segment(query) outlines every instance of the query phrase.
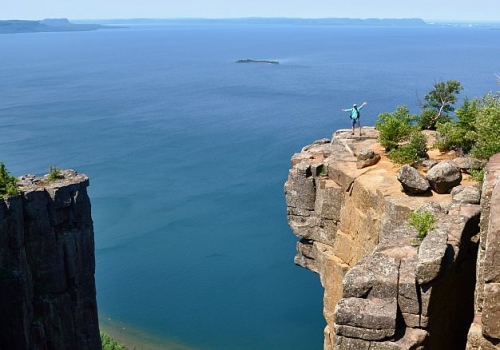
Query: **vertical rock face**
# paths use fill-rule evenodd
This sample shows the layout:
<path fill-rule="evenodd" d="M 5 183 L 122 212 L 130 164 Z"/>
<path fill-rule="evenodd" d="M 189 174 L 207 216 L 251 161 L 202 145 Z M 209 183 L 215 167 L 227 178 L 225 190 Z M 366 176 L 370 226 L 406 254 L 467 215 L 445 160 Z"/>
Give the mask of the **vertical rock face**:
<path fill-rule="evenodd" d="M 477 278 L 475 298 L 475 315 L 474 322 L 469 331 L 467 349 L 497 349 L 500 345 L 500 214 L 500 153 L 490 158 L 486 168 L 486 172 L 482 190 L 481 208 L 482 212 L 480 225 L 481 231 L 478 259 Z"/>
<path fill-rule="evenodd" d="M 49 182 L 47 178 L 38 178 L 34 176 L 25 176 L 20 179 L 21 194 L 4 198 L 0 202 L 0 349 L 101 349 L 98 323 L 94 274 L 95 269 L 93 224 L 91 216 L 90 200 L 87 194 L 88 178 L 71 170 L 61 171 L 61 176 L 53 182 Z"/>
<path fill-rule="evenodd" d="M 292 158 L 292 166 L 285 187 L 288 222 L 293 231 L 299 238 L 295 263 L 318 273 L 324 289 L 324 315 L 326 320 L 324 349 L 465 349 L 467 331 L 473 319 L 473 308 L 477 243 L 473 238 L 479 231 L 480 206 L 467 203 L 453 202 L 450 194 L 429 193 L 418 196 L 405 194 L 397 178 L 397 168 L 384 157 L 376 164 L 360 169 L 356 165 L 359 152 L 368 149 L 381 153 L 376 130 L 366 129 L 363 137 L 352 138 L 347 131 L 338 131 L 330 141 L 323 140 L 306 147 Z M 433 213 L 438 221 L 422 242 L 416 241 L 417 231 L 407 225 L 409 213 L 423 206 Z"/>

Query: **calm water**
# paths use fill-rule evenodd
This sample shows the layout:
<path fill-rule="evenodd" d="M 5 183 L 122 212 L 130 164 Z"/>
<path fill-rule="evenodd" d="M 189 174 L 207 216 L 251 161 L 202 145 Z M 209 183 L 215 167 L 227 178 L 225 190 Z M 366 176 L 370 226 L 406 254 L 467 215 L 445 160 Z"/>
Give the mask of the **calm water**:
<path fill-rule="evenodd" d="M 365 124 L 373 124 L 378 114 L 404 104 L 418 112 L 417 94 L 422 97 L 436 81 L 457 79 L 466 87 L 462 95 L 477 96 L 499 89 L 494 72 L 500 70 L 500 31 L 481 28 L 359 28 L 279 26 L 200 25 L 196 26 L 156 26 L 91 32 L 0 35 L 0 156 L 12 174 L 45 173 L 50 165 L 75 169 L 89 176 L 96 242 L 98 304 L 102 315 L 146 331 L 156 337 L 175 340 L 198 349 L 321 349 L 323 336 L 322 291 L 317 276 L 292 264 L 296 239 L 287 226 L 283 190 L 291 155 L 318 138 L 329 137 L 335 129 L 349 127 L 347 115 L 339 111 L 355 102 L 369 101 L 362 116 Z M 279 60 L 281 65 L 234 64 L 244 58 Z"/>

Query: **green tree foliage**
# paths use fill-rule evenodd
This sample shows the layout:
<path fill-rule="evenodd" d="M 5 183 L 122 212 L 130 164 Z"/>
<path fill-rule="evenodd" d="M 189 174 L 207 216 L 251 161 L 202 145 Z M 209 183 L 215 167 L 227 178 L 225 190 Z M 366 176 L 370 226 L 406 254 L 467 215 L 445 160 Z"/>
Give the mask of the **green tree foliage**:
<path fill-rule="evenodd" d="M 419 119 L 419 126 L 424 129 L 430 129 L 434 130 L 438 121 L 444 122 L 451 119 L 450 113 L 454 111 L 454 105 L 456 102 L 458 95 L 463 88 L 459 82 L 454 80 L 449 80 L 445 82 L 438 82 L 434 84 L 434 89 L 428 92 L 424 97 L 425 102 L 422 106 L 423 110 Z"/>
<path fill-rule="evenodd" d="M 463 102 L 462 106 L 456 110 L 457 118 L 446 122 L 437 124 L 438 137 L 437 138 L 436 146 L 445 150 L 458 149 L 465 153 L 470 153 L 471 156 L 484 159 L 487 159 L 493 155 L 500 152 L 500 95 L 488 94 L 479 99 L 477 98 L 471 101 L 467 99 Z"/>
<path fill-rule="evenodd" d="M 438 148 L 446 150 L 458 149 L 463 153 L 468 153 L 472 148 L 476 140 L 476 116 L 478 112 L 478 99 L 473 100 L 465 99 L 461 107 L 458 108 L 455 113 L 457 118 L 453 120 L 449 120 L 445 122 L 439 122 L 436 127 L 438 133 L 436 145 Z"/>
<path fill-rule="evenodd" d="M 414 124 L 418 116 L 411 115 L 406 106 L 399 106 L 394 113 L 384 113 L 380 114 L 378 119 L 375 124 L 376 129 L 379 130 L 379 142 L 385 149 L 389 158 L 394 162 L 398 164 L 411 164 L 426 156 L 426 144 L 427 140 L 425 136 L 421 131 L 419 127 Z"/>
<path fill-rule="evenodd" d="M 10 176 L 3 162 L 0 162 L 0 195 L 13 195 L 18 193 L 18 182 L 16 177 L 12 176 Z"/>
<path fill-rule="evenodd" d="M 114 340 L 107 334 L 103 332 L 100 332 L 101 341 L 103 350 L 126 350 L 125 346 L 122 345 L 118 343 Z"/>
<path fill-rule="evenodd" d="M 479 108 L 475 118 L 475 131 L 473 135 L 475 136 L 475 142 L 471 150 L 471 155 L 478 158 L 487 159 L 493 155 L 500 152 L 500 94 L 495 95 L 489 94 L 484 96 L 481 102 L 481 107 Z"/>

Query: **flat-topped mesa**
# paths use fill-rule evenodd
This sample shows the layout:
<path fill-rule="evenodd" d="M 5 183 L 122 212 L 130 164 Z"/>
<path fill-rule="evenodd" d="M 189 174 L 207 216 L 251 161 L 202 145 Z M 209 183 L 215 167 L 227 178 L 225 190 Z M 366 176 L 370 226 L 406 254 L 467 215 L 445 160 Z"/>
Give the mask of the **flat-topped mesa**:
<path fill-rule="evenodd" d="M 296 264 L 318 273 L 324 290 L 325 349 L 453 349 L 464 348 L 468 329 L 473 317 L 473 303 L 477 246 L 477 235 L 479 228 L 480 206 L 456 199 L 449 193 L 439 194 L 429 190 L 420 195 L 409 194 L 403 190 L 397 175 L 399 168 L 386 158 L 382 147 L 377 143 L 378 131 L 364 127 L 362 136 L 350 136 L 350 130 L 338 130 L 330 140 L 324 139 L 305 147 L 292 157 L 292 167 L 285 185 L 288 222 L 295 235 L 302 239 L 297 244 Z M 417 231 L 408 225 L 409 214 L 422 206 L 436 217 L 435 228 L 420 242 L 417 238 Z"/>
<path fill-rule="evenodd" d="M 95 269 L 93 224 L 91 216 L 91 206 L 87 191 L 89 182 L 87 177 L 72 170 L 61 170 L 54 181 L 49 180 L 49 176 L 39 177 L 28 175 L 19 178 L 20 194 L 11 196 L 4 196 L 0 203 L 0 316 L 0 349 L 101 349 L 97 312 L 96 294 L 94 276 Z"/>

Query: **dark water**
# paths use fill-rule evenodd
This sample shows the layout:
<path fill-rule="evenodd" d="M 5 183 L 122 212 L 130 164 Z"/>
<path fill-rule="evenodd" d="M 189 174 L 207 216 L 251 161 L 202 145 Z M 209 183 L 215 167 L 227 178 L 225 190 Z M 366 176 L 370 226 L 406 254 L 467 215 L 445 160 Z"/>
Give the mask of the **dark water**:
<path fill-rule="evenodd" d="M 347 115 L 339 111 L 355 102 L 369 101 L 361 118 L 365 124 L 373 124 L 378 114 L 405 104 L 418 113 L 417 95 L 423 97 L 436 81 L 458 79 L 465 88 L 462 95 L 479 96 L 499 87 L 493 72 L 500 70 L 500 31 L 481 28 L 359 28 L 279 26 L 202 25 L 141 27 L 93 32 L 0 35 L 0 157 L 14 176 L 27 173 L 44 174 L 50 165 L 75 169 L 89 176 L 96 236 L 98 306 L 103 315 L 147 331 L 156 337 L 174 339 L 200 349 L 321 349 L 323 336 L 322 291 L 317 276 L 292 264 L 296 239 L 287 226 L 283 190 L 291 155 L 318 138 L 329 137 L 335 129 L 349 127 Z M 236 64 L 236 60 L 245 58 L 279 60 L 280 65 Z"/>

